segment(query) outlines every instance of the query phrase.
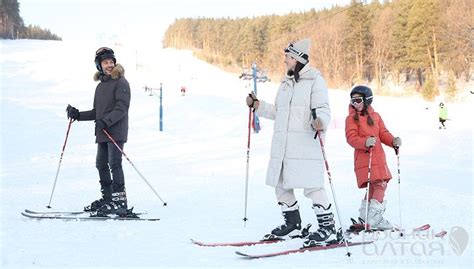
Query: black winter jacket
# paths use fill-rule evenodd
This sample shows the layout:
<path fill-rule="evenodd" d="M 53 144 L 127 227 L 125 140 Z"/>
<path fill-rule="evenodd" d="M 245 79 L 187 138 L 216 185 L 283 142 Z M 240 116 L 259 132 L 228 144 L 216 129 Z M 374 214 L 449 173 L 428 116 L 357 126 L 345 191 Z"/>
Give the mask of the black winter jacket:
<path fill-rule="evenodd" d="M 124 68 L 118 63 L 113 69 L 111 75 L 100 75 L 98 71 L 94 77 L 94 81 L 100 81 L 96 88 L 92 110 L 80 112 L 79 121 L 98 120 L 103 120 L 107 126 L 106 130 L 111 134 L 112 138 L 116 141 L 121 141 L 126 142 L 128 134 L 128 113 L 131 95 L 129 83 L 124 76 Z M 103 131 L 98 133 L 96 129 L 96 143 L 106 142 L 110 142 L 110 140 Z"/>

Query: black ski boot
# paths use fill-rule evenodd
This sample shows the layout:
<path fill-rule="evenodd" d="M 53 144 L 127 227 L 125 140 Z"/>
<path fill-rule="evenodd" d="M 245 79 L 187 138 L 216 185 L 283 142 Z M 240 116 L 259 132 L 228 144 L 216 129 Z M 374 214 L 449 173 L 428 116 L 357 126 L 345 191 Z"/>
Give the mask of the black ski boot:
<path fill-rule="evenodd" d="M 84 206 L 84 211 L 88 212 L 92 212 L 96 211 L 105 204 L 109 203 L 111 202 L 112 190 L 112 186 L 110 185 L 106 186 L 102 186 L 101 189 L 102 197 L 99 199 L 94 201 L 89 205 L 85 207 Z"/>
<path fill-rule="evenodd" d="M 312 233 L 308 236 L 308 240 L 305 241 L 303 246 L 305 247 L 322 246 L 336 243 L 339 241 L 336 230 L 335 226 L 334 215 L 330 210 L 331 204 L 326 208 L 319 204 L 314 204 L 313 207 L 314 211 L 315 211 L 319 226 L 318 230 Z"/>
<path fill-rule="evenodd" d="M 126 192 L 125 191 L 121 192 L 116 192 L 112 193 L 112 197 L 111 202 L 105 204 L 97 210 L 97 216 L 106 216 L 112 214 L 119 215 L 117 216 L 125 217 L 130 212 L 126 209 L 128 209 L 127 204 Z"/>
<path fill-rule="evenodd" d="M 266 235 L 263 240 L 271 240 L 282 239 L 287 236 L 291 238 L 292 237 L 297 236 L 301 234 L 301 221 L 298 204 L 296 202 L 291 206 L 279 202 L 282 208 L 282 214 L 285 220 L 285 224 L 279 226 L 271 231 L 271 234 Z"/>

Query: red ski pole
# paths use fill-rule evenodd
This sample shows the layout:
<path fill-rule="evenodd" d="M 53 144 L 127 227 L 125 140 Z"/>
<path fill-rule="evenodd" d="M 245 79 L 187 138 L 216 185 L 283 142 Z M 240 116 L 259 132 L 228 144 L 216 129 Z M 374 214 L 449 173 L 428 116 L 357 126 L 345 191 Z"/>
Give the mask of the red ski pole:
<path fill-rule="evenodd" d="M 69 133 L 73 119 L 70 119 L 69 123 L 68 124 L 67 130 L 64 143 L 62 149 L 58 165 L 57 169 L 53 186 L 49 201 L 48 205 L 45 207 L 50 208 L 51 208 L 51 203 L 58 177 L 62 161 L 64 153 L 68 138 Z"/>
<path fill-rule="evenodd" d="M 249 112 L 248 129 L 248 137 L 247 150 L 246 169 L 246 174 L 245 193 L 245 198 L 244 215 L 244 219 L 243 217 L 244 223 L 244 227 L 248 219 L 247 218 L 247 210 L 248 192 L 249 172 L 249 162 L 250 152 L 251 132 L 252 110 L 252 108 L 249 108 Z"/>
<path fill-rule="evenodd" d="M 152 186 L 140 172 L 135 166 L 125 153 L 118 145 L 116 142 L 108 132 L 104 129 L 103 130 L 103 131 L 110 140 L 119 150 L 122 154 L 129 162 L 135 170 L 139 175 L 145 182 L 155 194 L 163 203 L 163 206 L 167 206 L 167 204 L 160 196 Z"/>
<path fill-rule="evenodd" d="M 366 189 L 366 203 L 365 222 L 365 229 L 367 232 L 368 228 L 368 218 L 369 204 L 370 186 L 371 169 L 372 161 L 372 147 L 369 147 L 369 152 L 368 171 L 368 179 Z"/>

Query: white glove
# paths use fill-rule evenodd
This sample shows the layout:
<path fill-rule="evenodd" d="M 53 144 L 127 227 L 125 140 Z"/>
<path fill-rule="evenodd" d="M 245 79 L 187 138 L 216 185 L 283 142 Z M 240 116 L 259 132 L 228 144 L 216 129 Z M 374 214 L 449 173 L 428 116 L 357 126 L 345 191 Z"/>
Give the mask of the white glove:
<path fill-rule="evenodd" d="M 375 146 L 376 142 L 376 138 L 372 136 L 368 138 L 367 139 L 365 143 L 366 147 L 370 148 L 371 147 Z"/>
<path fill-rule="evenodd" d="M 400 137 L 395 137 L 392 142 L 393 147 L 398 148 L 402 145 L 402 142 Z"/>

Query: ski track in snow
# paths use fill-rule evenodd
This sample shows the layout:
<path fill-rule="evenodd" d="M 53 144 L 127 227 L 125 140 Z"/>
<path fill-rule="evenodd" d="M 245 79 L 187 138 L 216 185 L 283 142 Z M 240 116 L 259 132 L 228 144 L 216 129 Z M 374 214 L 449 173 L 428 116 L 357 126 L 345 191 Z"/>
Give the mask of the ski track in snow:
<path fill-rule="evenodd" d="M 401 150 L 401 186 L 403 221 L 404 227 L 412 227 L 427 223 L 436 231 L 448 230 L 446 238 L 412 244 L 415 250 L 436 241 L 443 246 L 444 254 L 418 255 L 406 247 L 402 256 L 398 245 L 397 256 L 388 250 L 382 255 L 367 255 L 362 247 L 351 248 L 352 258 L 345 258 L 345 248 L 250 261 L 236 257 L 233 247 L 207 248 L 190 244 L 190 238 L 207 242 L 256 240 L 283 221 L 271 187 L 265 186 L 265 176 L 270 148 L 273 123 L 261 118 L 262 132 L 252 135 L 250 158 L 250 174 L 247 225 L 243 224 L 248 109 L 245 105 L 245 96 L 253 86 L 238 79 L 238 75 L 224 72 L 193 57 L 191 52 L 167 49 L 141 53 L 151 57 L 140 60 L 140 70 L 136 70 L 135 50 L 127 47 L 115 48 L 118 62 L 123 64 L 132 89 L 129 140 L 124 149 L 127 155 L 168 204 L 165 208 L 124 157 L 123 162 L 129 203 L 137 211 L 147 211 L 149 217 L 160 217 L 160 221 L 151 223 L 110 221 L 91 222 L 26 219 L 19 214 L 25 208 L 36 210 L 44 209 L 48 203 L 68 122 L 64 111 L 68 103 L 82 110 L 91 109 L 95 87 L 92 76 L 95 71 L 93 55 L 96 46 L 63 42 L 22 40 L 18 41 L 1 40 L 1 193 L 1 268 L 76 267 L 94 267 L 101 268 L 130 267 L 174 268 L 179 267 L 223 268 L 240 267 L 262 268 L 283 267 L 308 268 L 323 265 L 327 267 L 472 267 L 473 167 L 472 99 L 458 104 L 447 104 L 449 111 L 448 130 L 437 130 L 437 103 L 427 103 L 417 98 L 374 97 L 374 107 L 381 115 L 390 131 L 404 140 Z M 77 210 L 99 197 L 99 185 L 95 163 L 94 124 L 90 122 L 73 122 L 52 203 L 53 210 Z M 330 90 L 332 121 L 326 140 L 326 150 L 338 201 L 345 227 L 349 225 L 349 217 L 356 217 L 364 190 L 357 189 L 353 169 L 353 151 L 345 141 L 344 122 L 348 109 L 348 90 Z M 396 159 L 392 149 L 384 147 L 393 177 L 386 193 L 388 203 L 386 217 L 395 224 L 399 223 Z M 462 255 L 456 256 L 449 244 L 450 228 L 460 225 L 468 232 L 470 239 Z M 159 99 L 144 92 L 143 86 L 158 88 L 163 82 L 164 106 L 164 132 L 159 132 Z M 299 189 L 296 193 L 300 203 L 303 223 L 316 222 L 309 202 Z M 276 83 L 258 84 L 258 97 L 272 103 L 278 86 Z M 279 244 L 242 248 L 254 252 L 285 248 L 299 243 L 294 241 Z M 179 90 L 183 84 L 189 89 L 183 98 Z M 329 185 L 326 179 L 326 188 L 332 198 Z M 384 241 L 375 243 L 381 250 Z"/>

